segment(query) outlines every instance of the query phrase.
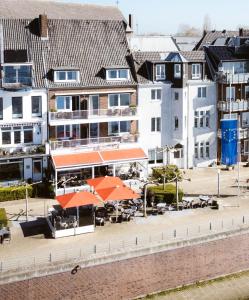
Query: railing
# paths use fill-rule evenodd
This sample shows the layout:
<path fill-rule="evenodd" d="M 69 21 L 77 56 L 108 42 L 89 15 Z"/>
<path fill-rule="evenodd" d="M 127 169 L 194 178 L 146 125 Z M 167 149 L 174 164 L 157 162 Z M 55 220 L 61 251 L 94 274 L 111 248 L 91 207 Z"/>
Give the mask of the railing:
<path fill-rule="evenodd" d="M 14 157 L 18 157 L 22 156 L 40 154 L 45 154 L 46 151 L 45 146 L 41 145 L 29 145 L 25 146 L 16 146 L 5 148 L 1 148 L 0 153 L 0 158 Z"/>
<path fill-rule="evenodd" d="M 229 100 L 225 101 L 219 101 L 217 105 L 219 110 L 223 112 L 229 112 L 231 109 L 231 112 L 240 111 L 245 111 L 249 110 L 249 100 L 242 100 L 244 99 L 236 101 L 232 101 L 230 102 Z"/>
<path fill-rule="evenodd" d="M 248 139 L 249 137 L 249 128 L 240 128 L 239 133 L 239 139 Z M 217 134 L 218 138 L 221 138 L 222 137 L 221 130 L 222 129 L 218 129 L 218 133 Z"/>
<path fill-rule="evenodd" d="M 67 111 L 53 112 L 49 112 L 49 117 L 50 121 L 59 120 L 65 120 L 70 119 L 68 120 L 75 119 L 86 119 L 104 116 L 105 117 L 115 117 L 134 116 L 137 114 L 137 110 L 134 106 L 134 108 L 128 108 L 108 109 L 103 109 L 85 110 Z"/>
<path fill-rule="evenodd" d="M 232 83 L 236 84 L 237 83 L 247 83 L 249 79 L 249 73 L 245 73 L 231 74 L 223 72 L 218 72 L 216 75 L 216 81 L 220 83 L 226 83 L 224 84 Z"/>
<path fill-rule="evenodd" d="M 88 148 L 94 146 L 92 145 L 107 144 L 111 144 L 130 143 L 134 143 L 138 141 L 138 134 L 126 134 L 128 135 L 119 136 L 99 137 L 95 138 L 79 139 L 55 141 L 50 141 L 50 150 L 55 150 L 63 148 Z"/>
<path fill-rule="evenodd" d="M 7 273 L 13 272 L 14 276 L 19 272 L 23 272 L 41 269 L 45 269 L 47 273 L 49 267 L 57 265 L 58 266 L 73 263 L 87 262 L 88 260 L 107 257 L 111 255 L 130 253 L 148 248 L 155 248 L 159 245 L 161 251 L 163 246 L 171 248 L 176 248 L 181 246 L 181 241 L 191 241 L 201 242 L 201 240 L 205 241 L 214 239 L 236 234 L 243 233 L 249 230 L 249 216 L 241 215 L 240 216 L 223 219 L 218 218 L 208 222 L 196 224 L 190 223 L 179 228 L 173 227 L 167 230 L 157 232 L 152 234 L 148 233 L 144 234 L 130 234 L 129 238 L 119 239 L 104 240 L 97 242 L 92 242 L 82 243 L 83 246 L 79 247 L 74 247 L 61 250 L 55 250 L 47 253 L 43 251 L 35 255 L 20 256 L 19 258 L 12 259 L 0 257 L 0 277 Z"/>

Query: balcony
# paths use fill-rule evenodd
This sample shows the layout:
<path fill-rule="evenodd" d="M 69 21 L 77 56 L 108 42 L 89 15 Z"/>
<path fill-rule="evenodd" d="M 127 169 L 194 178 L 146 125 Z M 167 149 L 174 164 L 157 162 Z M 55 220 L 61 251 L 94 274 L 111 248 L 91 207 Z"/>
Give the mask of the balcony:
<path fill-rule="evenodd" d="M 219 101 L 217 105 L 219 111 L 224 112 L 230 112 L 230 108 L 231 110 L 231 112 L 244 111 L 245 111 L 249 110 L 249 100 L 247 100 L 241 99 L 243 100 L 236 101 L 232 101 L 230 102 L 229 100 L 225 101 Z"/>
<path fill-rule="evenodd" d="M 124 134 L 126 135 L 118 136 L 101 137 L 93 138 L 82 139 L 62 140 L 50 141 L 50 150 L 53 151 L 61 149 L 72 149 L 70 148 L 79 149 L 85 149 L 89 150 L 90 148 L 94 149 L 98 149 L 102 147 L 114 147 L 119 148 L 119 145 L 123 143 L 136 143 L 138 140 L 138 134 Z"/>
<path fill-rule="evenodd" d="M 227 84 L 232 83 L 230 84 L 247 83 L 249 80 L 249 73 L 245 73 L 231 74 L 223 72 L 218 72 L 216 75 L 216 81 L 219 83 Z"/>
<path fill-rule="evenodd" d="M 242 139 L 248 139 L 249 137 L 249 128 L 240 128 L 239 131 L 239 137 L 240 141 Z M 221 129 L 218 129 L 218 133 L 217 134 L 218 138 L 222 139 L 221 138 Z"/>
<path fill-rule="evenodd" d="M 0 158 L 7 158 L 22 157 L 40 154 L 45 154 L 46 152 L 45 146 L 43 145 L 31 145 L 27 146 L 14 146 L 3 148 L 0 149 Z"/>
<path fill-rule="evenodd" d="M 77 120 L 84 120 L 95 119 L 105 117 L 103 118 L 114 117 L 133 117 L 137 115 L 137 108 L 135 107 L 127 107 L 125 108 L 101 109 L 91 110 L 85 110 L 69 111 L 49 112 L 49 122 L 52 123 L 56 121 Z"/>

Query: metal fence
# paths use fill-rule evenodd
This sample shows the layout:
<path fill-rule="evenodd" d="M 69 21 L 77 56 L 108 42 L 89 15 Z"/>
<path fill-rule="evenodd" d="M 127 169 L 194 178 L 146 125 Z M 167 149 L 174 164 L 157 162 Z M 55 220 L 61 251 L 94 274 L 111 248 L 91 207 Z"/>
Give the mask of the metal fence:
<path fill-rule="evenodd" d="M 50 252 L 36 254 L 32 256 L 21 256 L 15 259 L 0 259 L 0 275 L 12 271 L 30 271 L 48 267 L 51 265 L 62 265 L 66 263 L 81 262 L 96 258 L 106 257 L 108 255 L 114 255 L 144 249 L 149 247 L 153 248 L 159 245 L 170 245 L 171 243 L 198 238 L 212 237 L 213 235 L 231 232 L 240 229 L 249 229 L 249 215 L 243 215 L 225 219 L 218 219 L 198 224 L 190 224 L 183 226 L 161 231 L 151 234 L 146 234 L 132 235 L 128 238 L 122 239 L 117 239 L 109 241 L 101 241 L 94 244 L 90 244 L 77 247 L 57 250 L 54 250 Z"/>

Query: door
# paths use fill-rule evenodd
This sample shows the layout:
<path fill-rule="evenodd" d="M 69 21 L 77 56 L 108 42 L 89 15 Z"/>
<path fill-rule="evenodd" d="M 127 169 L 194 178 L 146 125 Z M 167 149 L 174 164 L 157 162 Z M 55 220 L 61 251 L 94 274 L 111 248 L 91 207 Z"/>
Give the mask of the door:
<path fill-rule="evenodd" d="M 38 181 L 42 180 L 42 160 L 40 159 L 34 159 L 33 162 L 33 181 Z"/>
<path fill-rule="evenodd" d="M 94 95 L 90 96 L 91 114 L 92 115 L 98 115 L 99 113 L 99 96 L 97 95 Z"/>

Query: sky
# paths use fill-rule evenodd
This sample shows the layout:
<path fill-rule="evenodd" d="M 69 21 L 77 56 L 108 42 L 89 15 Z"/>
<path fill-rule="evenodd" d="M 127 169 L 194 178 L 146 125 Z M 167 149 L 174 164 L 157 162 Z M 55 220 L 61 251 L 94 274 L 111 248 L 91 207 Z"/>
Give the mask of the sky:
<path fill-rule="evenodd" d="M 118 0 L 118 6 L 127 20 L 129 13 L 133 14 L 135 19 L 136 30 L 139 34 L 150 33 L 175 34 L 178 30 L 180 24 L 185 24 L 202 29 L 205 15 L 208 15 L 210 19 L 212 29 L 222 30 L 225 29 L 235 30 L 242 26 L 249 26 L 249 17 L 248 13 L 249 9 L 249 0 L 238 0 L 234 1 L 228 0 L 148 0 Z M 117 5 L 115 0 L 62 0 L 66 2 L 77 2 L 93 4 L 108 5 Z"/>

